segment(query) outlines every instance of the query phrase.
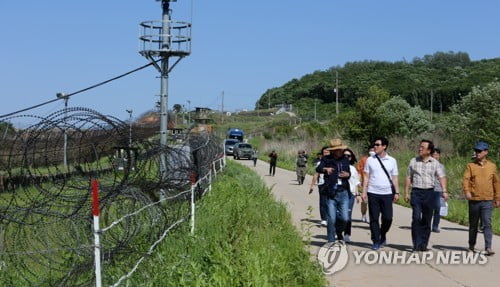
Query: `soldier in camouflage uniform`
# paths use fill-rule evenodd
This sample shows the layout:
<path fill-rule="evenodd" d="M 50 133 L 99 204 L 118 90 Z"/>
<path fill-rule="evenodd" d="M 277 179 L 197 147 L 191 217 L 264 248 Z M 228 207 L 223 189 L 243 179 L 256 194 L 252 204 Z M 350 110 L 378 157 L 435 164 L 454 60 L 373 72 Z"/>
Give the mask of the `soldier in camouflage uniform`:
<path fill-rule="evenodd" d="M 304 150 L 300 150 L 298 153 L 298 155 L 296 161 L 296 168 L 297 180 L 299 185 L 303 184 L 305 178 L 307 166 L 307 158 Z"/>

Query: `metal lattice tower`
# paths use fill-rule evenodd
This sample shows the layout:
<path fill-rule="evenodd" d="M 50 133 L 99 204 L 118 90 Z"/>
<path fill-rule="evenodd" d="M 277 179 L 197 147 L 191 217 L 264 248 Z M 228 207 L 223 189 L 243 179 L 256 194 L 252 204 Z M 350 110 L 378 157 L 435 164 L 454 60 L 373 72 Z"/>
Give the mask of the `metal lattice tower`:
<path fill-rule="evenodd" d="M 141 23 L 140 49 L 139 53 L 150 61 L 161 74 L 160 105 L 160 145 L 165 148 L 167 144 L 168 104 L 168 75 L 181 59 L 187 56 L 191 53 L 191 23 L 185 22 L 173 21 L 171 18 L 170 2 L 176 2 L 176 0 L 161 0 L 162 10 L 162 20 L 152 21 L 146 21 Z M 165 153 L 160 154 L 160 174 L 161 178 L 165 178 L 167 173 Z M 170 67 L 169 63 L 169 58 L 176 59 Z"/>

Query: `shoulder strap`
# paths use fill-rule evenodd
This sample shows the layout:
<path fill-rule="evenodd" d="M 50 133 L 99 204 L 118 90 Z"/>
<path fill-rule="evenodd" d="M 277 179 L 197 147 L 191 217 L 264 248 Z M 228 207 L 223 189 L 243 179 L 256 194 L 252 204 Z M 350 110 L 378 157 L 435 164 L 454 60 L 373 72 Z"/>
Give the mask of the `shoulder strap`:
<path fill-rule="evenodd" d="M 378 155 L 375 155 L 375 156 L 379 162 L 386 175 L 388 178 L 391 185 L 392 186 L 394 185 L 392 180 L 388 172 L 385 167 L 382 163 L 381 160 Z"/>

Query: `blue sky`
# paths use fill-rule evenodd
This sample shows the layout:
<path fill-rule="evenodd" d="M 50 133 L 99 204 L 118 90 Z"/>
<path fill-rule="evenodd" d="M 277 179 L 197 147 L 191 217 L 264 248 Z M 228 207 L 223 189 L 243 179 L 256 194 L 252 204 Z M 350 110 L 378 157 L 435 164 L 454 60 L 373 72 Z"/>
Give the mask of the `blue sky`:
<path fill-rule="evenodd" d="M 260 96 L 268 89 L 317 70 L 324 70 L 350 61 L 373 60 L 394 61 L 419 57 L 439 51 L 465 51 L 474 60 L 499 57 L 500 1 L 493 0 L 393 1 L 281 0 L 227 1 L 179 0 L 172 4 L 173 19 L 192 22 L 192 54 L 178 64 L 169 77 L 169 107 L 175 104 L 201 106 L 220 109 L 223 90 L 225 110 L 252 109 Z M 0 76 L 0 115 L 53 99 L 58 91 L 70 93 L 108 79 L 146 64 L 147 60 L 138 54 L 139 22 L 161 19 L 161 3 L 153 0 L 99 0 L 73 1 L 69 0 L 17 1 L 0 0 Z M 154 107 L 160 88 L 158 73 L 152 66 L 129 76 L 71 98 L 69 106 L 82 106 L 92 108 L 102 113 L 124 119 L 129 117 L 125 110 L 132 108 L 135 116 Z M 63 107 L 62 101 L 28 112 L 42 116 Z"/>

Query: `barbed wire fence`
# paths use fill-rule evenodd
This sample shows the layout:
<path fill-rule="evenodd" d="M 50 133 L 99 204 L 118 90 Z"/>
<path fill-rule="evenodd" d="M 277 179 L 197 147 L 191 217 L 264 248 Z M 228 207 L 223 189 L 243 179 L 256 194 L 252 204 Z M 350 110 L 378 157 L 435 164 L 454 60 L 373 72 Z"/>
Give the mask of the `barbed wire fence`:
<path fill-rule="evenodd" d="M 129 131 L 129 124 L 110 116 L 106 116 L 88 108 L 69 108 L 41 117 L 30 115 L 18 115 L 0 119 L 0 126 L 5 128 L 0 137 L 0 270 L 0 286 L 93 286 L 96 282 L 94 250 L 97 246 L 100 252 L 99 261 L 104 274 L 103 281 L 106 285 L 118 286 L 132 276 L 142 262 L 153 253 L 154 249 L 171 231 L 190 219 L 191 230 L 194 226 L 195 202 L 210 189 L 213 176 L 225 166 L 221 140 L 207 134 L 186 134 L 185 140 L 164 146 L 159 145 L 157 129 L 135 126 L 132 141 Z M 99 180 L 99 218 L 102 228 L 97 231 L 100 241 L 99 246 L 95 245 L 93 227 L 91 181 Z M 9 122 L 20 119 L 35 122 L 27 128 L 20 130 L 10 128 Z M 167 159 L 167 177 L 160 177 L 160 154 L 165 154 Z"/>

